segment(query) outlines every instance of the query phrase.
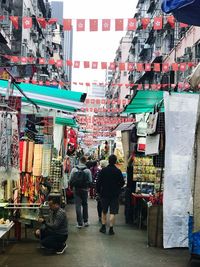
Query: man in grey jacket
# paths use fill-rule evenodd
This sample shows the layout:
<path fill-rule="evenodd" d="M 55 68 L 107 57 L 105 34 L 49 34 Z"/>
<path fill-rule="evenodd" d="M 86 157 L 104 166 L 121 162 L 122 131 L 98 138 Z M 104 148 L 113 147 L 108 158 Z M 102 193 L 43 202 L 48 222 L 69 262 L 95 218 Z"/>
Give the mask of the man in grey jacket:
<path fill-rule="evenodd" d="M 39 218 L 38 221 L 43 224 L 41 228 L 36 230 L 35 235 L 36 233 L 36 237 L 40 238 L 41 245 L 45 248 L 52 250 L 56 252 L 56 254 L 62 254 L 65 250 L 67 248 L 66 241 L 68 237 L 68 222 L 67 218 L 66 213 L 63 209 L 60 208 L 60 198 L 58 197 L 49 196 L 48 201 L 50 212 L 49 220 L 45 220 L 44 218 Z"/>
<path fill-rule="evenodd" d="M 88 219 L 88 190 L 92 182 L 92 176 L 91 171 L 87 168 L 86 163 L 86 159 L 83 155 L 80 159 L 80 164 L 74 168 L 72 170 L 69 177 L 69 183 L 71 187 L 73 187 L 75 202 L 76 210 L 77 224 L 77 228 L 81 229 L 84 225 L 85 227 L 89 226 Z M 80 185 L 80 180 L 78 186 L 75 182 L 75 180 L 77 181 L 81 176 L 82 178 L 85 182 Z"/>

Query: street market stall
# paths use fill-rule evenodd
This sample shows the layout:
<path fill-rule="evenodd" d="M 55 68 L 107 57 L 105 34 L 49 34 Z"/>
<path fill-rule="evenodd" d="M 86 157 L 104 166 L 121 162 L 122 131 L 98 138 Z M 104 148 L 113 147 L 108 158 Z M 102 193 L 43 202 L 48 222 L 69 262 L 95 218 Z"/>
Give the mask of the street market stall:
<path fill-rule="evenodd" d="M 63 167 L 63 154 L 67 153 L 68 144 L 76 146 L 76 138 L 68 140 L 69 135 L 64 137 L 66 131 L 75 132 L 72 127 L 77 127 L 75 119 L 71 115 L 68 119 L 66 112 L 74 113 L 82 104 L 86 95 L 78 92 L 72 92 L 43 86 L 43 87 L 30 84 L 25 84 L 15 85 L 15 83 L 9 85 L 8 81 L 0 80 L 0 89 L 1 97 L 0 106 L 2 107 L 1 116 L 1 124 L 0 163 L 0 177 L 1 181 L 0 196 L 1 202 L 6 202 L 1 209 L 1 215 L 5 219 L 11 218 L 15 223 L 15 238 L 21 239 L 21 223 L 26 225 L 37 220 L 41 206 L 47 199 L 48 194 L 53 193 L 58 193 L 62 196 L 64 174 Z M 62 131 L 59 150 L 55 154 L 54 147 L 54 129 L 58 124 L 62 126 Z M 21 110 L 21 103 L 29 102 L 29 105 L 36 104 L 37 110 L 33 108 L 31 113 L 30 109 L 24 113 Z M 23 97 L 19 97 L 19 88 L 26 93 L 27 98 Z M 62 156 L 58 159 L 52 160 L 54 155 L 57 157 Z M 40 113 L 36 112 L 40 106 Z M 61 141 L 67 138 L 67 142 Z M 58 112 L 50 110 L 60 110 Z"/>
<path fill-rule="evenodd" d="M 137 146 L 136 151 L 140 148 L 140 152 L 152 157 L 154 166 L 160 168 L 160 177 L 157 200 L 150 200 L 154 205 L 163 202 L 160 198 L 162 191 L 164 192 L 163 207 L 163 244 L 164 248 L 179 247 L 188 247 L 188 223 L 189 217 L 188 213 L 190 209 L 188 208 L 190 202 L 197 219 L 197 206 L 193 205 L 192 197 L 196 189 L 197 183 L 192 188 L 190 184 L 194 184 L 194 171 L 192 174 L 192 168 L 195 138 L 195 133 L 197 121 L 199 95 L 192 93 L 169 93 L 161 91 L 157 92 L 147 91 L 138 91 L 124 111 L 129 114 L 150 113 L 147 120 L 145 119 L 140 120 L 136 125 L 137 130 L 136 134 L 137 138 Z M 155 214 L 156 218 L 156 234 L 158 232 L 160 217 L 162 210 L 158 205 L 158 209 Z M 138 168 L 136 163 L 135 173 L 133 168 L 133 175 L 137 177 L 138 173 Z M 139 171 L 141 172 L 148 168 L 141 165 Z M 141 133 L 146 131 L 146 136 L 141 136 Z M 140 135 L 138 136 L 138 123 L 139 127 Z M 148 224 L 152 223 L 148 218 Z M 154 121 L 156 121 L 156 129 Z M 138 138 L 141 142 L 138 143 Z M 150 171 L 152 176 L 153 171 Z M 145 174 L 143 177 L 147 177 Z M 164 178 L 163 176 L 164 169 Z"/>

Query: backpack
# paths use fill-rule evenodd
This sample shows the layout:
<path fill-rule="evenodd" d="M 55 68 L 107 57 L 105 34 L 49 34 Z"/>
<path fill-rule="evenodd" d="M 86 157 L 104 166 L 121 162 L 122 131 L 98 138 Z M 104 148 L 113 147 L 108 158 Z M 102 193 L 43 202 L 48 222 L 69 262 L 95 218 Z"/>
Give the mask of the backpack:
<path fill-rule="evenodd" d="M 88 181 L 87 174 L 83 171 L 88 168 L 86 168 L 86 167 L 82 169 L 81 169 L 77 167 L 75 168 L 79 171 L 74 172 L 74 173 L 71 179 L 70 184 L 71 187 L 80 188 L 87 188 L 89 184 L 89 179 Z"/>

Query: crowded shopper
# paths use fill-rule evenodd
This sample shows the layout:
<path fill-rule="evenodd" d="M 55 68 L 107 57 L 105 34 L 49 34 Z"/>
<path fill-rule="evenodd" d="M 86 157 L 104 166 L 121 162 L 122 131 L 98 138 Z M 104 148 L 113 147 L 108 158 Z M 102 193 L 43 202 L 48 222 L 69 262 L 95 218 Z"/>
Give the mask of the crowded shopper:
<path fill-rule="evenodd" d="M 98 176 L 97 185 L 97 192 L 99 195 L 101 200 L 102 210 L 102 225 L 100 229 L 101 234 L 102 233 L 106 233 L 107 214 L 109 210 L 110 212 L 110 223 L 109 234 L 114 236 L 114 232 L 113 228 L 115 220 L 115 216 L 118 212 L 119 208 L 119 196 L 122 188 L 125 182 L 122 173 L 115 165 L 117 162 L 117 157 L 114 155 L 110 155 L 109 158 L 109 165 L 101 170 Z"/>
<path fill-rule="evenodd" d="M 95 190 L 96 184 L 96 182 L 99 169 L 98 167 L 98 163 L 97 161 L 93 161 L 92 163 L 92 167 L 90 169 L 92 176 L 92 182 L 89 193 L 91 199 L 95 198 L 96 194 L 96 188 Z"/>
<path fill-rule="evenodd" d="M 96 193 L 97 208 L 98 218 L 99 218 L 99 222 L 101 222 L 102 211 L 102 207 L 101 202 L 100 195 Z M 100 163 L 99 170 L 97 175 L 97 179 L 98 179 L 98 175 L 100 171 L 108 165 L 108 161 L 106 160 L 101 160 Z"/>
<path fill-rule="evenodd" d="M 73 188 L 76 210 L 77 224 L 77 228 L 81 229 L 84 225 L 85 227 L 89 226 L 88 217 L 88 190 L 90 187 L 92 183 L 92 176 L 91 171 L 87 168 L 86 163 L 86 159 L 83 155 L 80 159 L 80 161 L 79 165 L 73 168 L 70 174 L 69 179 L 70 186 Z"/>
<path fill-rule="evenodd" d="M 38 220 L 42 225 L 39 230 L 38 228 L 35 233 L 36 237 L 40 238 L 40 240 L 41 246 L 52 251 L 52 252 L 56 252 L 56 254 L 62 254 L 65 250 L 67 247 L 66 241 L 68 237 L 68 222 L 67 218 L 66 213 L 63 209 L 60 208 L 60 197 L 57 197 L 49 196 L 48 201 L 50 212 L 49 220 L 47 220 L 41 217 Z"/>

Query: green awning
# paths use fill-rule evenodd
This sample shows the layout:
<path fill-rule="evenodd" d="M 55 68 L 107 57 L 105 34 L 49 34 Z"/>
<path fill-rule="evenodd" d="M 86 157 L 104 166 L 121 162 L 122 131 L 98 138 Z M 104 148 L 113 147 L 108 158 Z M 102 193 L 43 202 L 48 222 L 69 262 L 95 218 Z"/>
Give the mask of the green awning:
<path fill-rule="evenodd" d="M 73 127 L 74 128 L 78 127 L 78 126 L 75 120 L 71 118 L 68 118 L 56 117 L 55 123 L 60 125 Z"/>
<path fill-rule="evenodd" d="M 40 86 L 32 84 L 20 83 L 19 86 L 23 91 L 26 95 L 28 97 L 35 103 L 39 106 L 41 107 L 45 107 L 53 109 L 65 111 L 69 111 L 73 112 L 82 107 L 82 102 L 84 102 L 86 95 L 85 93 L 63 90 L 62 89 L 45 86 Z M 0 94 L 6 94 L 6 92 L 8 85 L 8 81 L 4 80 L 0 80 Z M 21 96 L 21 94 L 14 86 L 14 90 L 13 94 L 19 96 Z M 28 102 L 26 98 L 22 96 L 22 101 L 24 102 Z"/>
<path fill-rule="evenodd" d="M 128 113 L 126 114 L 135 113 L 148 113 L 153 111 L 154 107 L 156 104 L 160 104 L 163 99 L 163 91 L 151 91 L 146 90 L 142 91 L 137 91 L 135 95 L 132 99 L 131 101 L 126 107 L 123 113 Z M 161 111 L 164 111 L 164 105 L 162 102 Z"/>

